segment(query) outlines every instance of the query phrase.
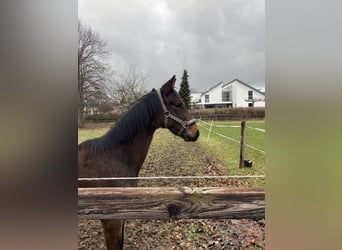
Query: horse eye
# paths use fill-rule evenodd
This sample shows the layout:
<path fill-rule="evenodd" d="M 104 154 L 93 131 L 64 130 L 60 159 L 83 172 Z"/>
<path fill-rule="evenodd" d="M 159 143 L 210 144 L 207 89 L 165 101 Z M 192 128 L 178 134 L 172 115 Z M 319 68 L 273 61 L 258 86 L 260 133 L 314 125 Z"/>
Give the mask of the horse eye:
<path fill-rule="evenodd" d="M 182 103 L 177 103 L 173 101 L 170 101 L 169 104 L 174 106 L 178 108 L 182 107 Z"/>

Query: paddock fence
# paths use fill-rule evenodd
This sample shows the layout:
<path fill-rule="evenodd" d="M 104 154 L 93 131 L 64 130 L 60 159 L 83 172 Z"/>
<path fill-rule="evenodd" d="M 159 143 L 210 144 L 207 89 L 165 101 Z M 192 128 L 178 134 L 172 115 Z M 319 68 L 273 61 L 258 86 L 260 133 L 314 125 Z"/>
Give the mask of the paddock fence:
<path fill-rule="evenodd" d="M 108 187 L 78 188 L 78 215 L 79 219 L 87 219 L 91 220 L 96 219 L 260 219 L 265 218 L 265 189 L 258 187 L 198 187 L 194 188 L 188 187 Z M 242 178 L 264 179 L 265 175 L 248 175 L 244 176 L 166 176 L 144 177 L 120 177 L 98 178 L 78 178 L 79 184 L 87 181 L 116 180 L 126 181 L 133 180 L 164 179 L 197 179 Z M 213 133 L 217 133 L 211 129 L 215 126 L 224 126 L 200 120 L 198 125 L 209 130 Z M 240 140 L 234 139 L 221 134 L 217 135 L 240 144 Z M 262 150 L 254 147 L 246 143 L 245 146 L 250 147 L 262 154 L 266 153 Z M 263 129 L 246 126 L 246 128 L 258 130 L 260 132 L 266 132 Z M 229 127 L 240 128 L 237 124 Z"/>
<path fill-rule="evenodd" d="M 261 219 L 265 217 L 265 192 L 263 188 L 249 187 L 231 188 L 233 187 L 200 187 L 196 188 L 184 187 L 143 187 L 103 187 L 99 188 L 78 188 L 78 215 L 79 219 L 243 219 Z"/>
<path fill-rule="evenodd" d="M 226 128 L 238 128 L 242 130 L 242 126 L 236 125 L 221 125 L 213 124 L 214 119 L 210 122 L 212 123 L 207 122 L 204 120 L 199 119 L 199 123 L 198 123 L 200 127 L 208 131 L 208 133 L 207 142 L 208 142 L 212 133 L 217 135 L 218 136 L 231 141 L 235 142 L 239 144 L 241 143 L 241 139 L 245 139 L 242 137 L 241 136 L 240 140 L 230 137 L 221 133 L 216 132 L 211 129 L 215 127 Z M 263 154 L 265 154 L 265 151 L 261 149 L 259 149 L 253 146 L 248 144 L 244 144 L 245 146 L 253 149 Z M 257 131 L 265 133 L 265 131 L 264 129 L 247 126 L 246 127 L 246 128 L 251 129 L 253 129 Z"/>

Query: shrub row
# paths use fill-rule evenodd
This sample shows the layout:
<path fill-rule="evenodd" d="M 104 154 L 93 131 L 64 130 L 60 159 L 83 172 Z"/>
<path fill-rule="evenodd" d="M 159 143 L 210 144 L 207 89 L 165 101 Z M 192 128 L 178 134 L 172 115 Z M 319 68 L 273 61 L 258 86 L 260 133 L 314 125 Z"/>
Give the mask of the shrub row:
<path fill-rule="evenodd" d="M 98 114 L 86 115 L 85 117 L 85 121 L 88 122 L 98 123 L 107 122 L 113 122 L 118 120 L 121 115 L 121 113 L 117 112 L 113 112 L 109 113 L 104 113 Z"/>
<path fill-rule="evenodd" d="M 189 111 L 196 119 L 200 118 L 204 120 L 238 120 L 247 119 L 245 120 L 252 119 L 265 119 L 265 108 L 253 108 L 230 108 L 208 109 L 193 109 Z M 96 123 L 107 122 L 113 122 L 118 120 L 121 115 L 121 112 L 111 112 L 109 113 L 87 115 L 85 118 L 86 122 L 92 122 Z"/>
<path fill-rule="evenodd" d="M 204 120 L 238 120 L 247 119 L 245 120 L 252 119 L 264 119 L 265 117 L 265 108 L 256 108 L 251 107 L 247 108 L 228 108 L 198 109 L 190 110 L 190 113 L 196 118 L 200 118 Z"/>

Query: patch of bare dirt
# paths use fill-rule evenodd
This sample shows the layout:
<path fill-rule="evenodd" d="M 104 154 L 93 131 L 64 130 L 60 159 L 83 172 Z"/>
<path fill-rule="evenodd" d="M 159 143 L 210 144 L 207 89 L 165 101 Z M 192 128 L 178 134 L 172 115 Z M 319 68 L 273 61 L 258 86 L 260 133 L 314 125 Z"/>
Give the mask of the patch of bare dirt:
<path fill-rule="evenodd" d="M 125 249 L 149 249 L 154 250 L 177 249 L 265 249 L 265 241 L 264 220 L 257 221 L 244 219 L 240 220 L 223 219 L 211 220 L 202 220 L 169 220 L 165 221 L 155 220 L 127 220 L 125 226 Z M 196 142 L 184 142 L 181 138 L 176 138 L 170 133 L 163 130 L 158 130 L 151 146 L 147 157 L 140 173 L 140 176 L 171 176 L 194 175 L 228 175 L 227 167 L 211 156 Z M 200 179 L 196 180 L 180 179 L 173 179 L 169 180 L 145 180 L 140 182 L 138 186 L 188 186 L 192 187 L 209 186 L 233 186 L 237 187 L 248 186 L 247 182 L 243 180 L 231 179 Z M 104 240 L 100 221 L 92 221 L 80 220 L 79 225 L 79 236 L 78 243 L 79 249 L 105 249 Z"/>

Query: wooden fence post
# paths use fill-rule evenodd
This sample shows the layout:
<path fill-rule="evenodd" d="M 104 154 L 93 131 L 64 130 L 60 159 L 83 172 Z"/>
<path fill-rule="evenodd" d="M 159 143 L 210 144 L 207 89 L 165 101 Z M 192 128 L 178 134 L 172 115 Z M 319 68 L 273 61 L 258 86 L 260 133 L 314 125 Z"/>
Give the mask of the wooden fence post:
<path fill-rule="evenodd" d="M 244 166 L 244 135 L 245 125 L 245 121 L 241 121 L 241 129 L 240 146 L 240 157 L 239 168 L 243 168 Z"/>

